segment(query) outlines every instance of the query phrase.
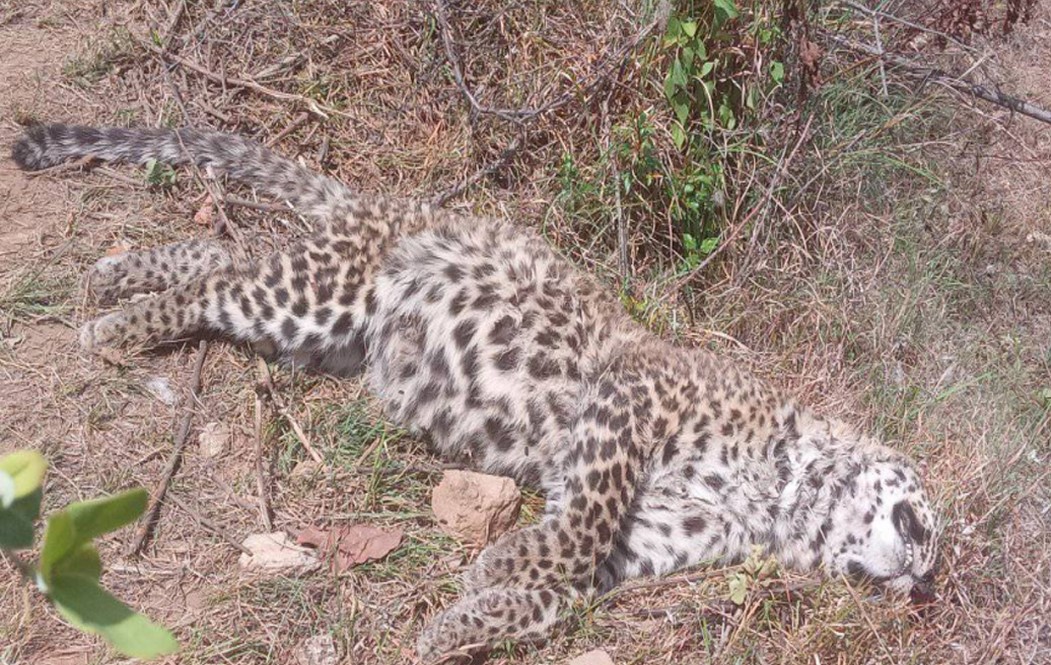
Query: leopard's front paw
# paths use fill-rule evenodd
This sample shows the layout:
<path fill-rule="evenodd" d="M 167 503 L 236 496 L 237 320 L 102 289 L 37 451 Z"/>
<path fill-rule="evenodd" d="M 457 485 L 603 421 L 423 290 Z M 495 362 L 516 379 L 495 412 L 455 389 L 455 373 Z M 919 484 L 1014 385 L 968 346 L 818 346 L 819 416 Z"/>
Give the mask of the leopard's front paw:
<path fill-rule="evenodd" d="M 86 323 L 81 327 L 79 337 L 80 346 L 83 351 L 90 353 L 95 352 L 102 348 L 110 348 L 119 346 L 125 337 L 127 329 L 126 319 L 124 313 L 117 311 L 95 319 Z"/>
<path fill-rule="evenodd" d="M 86 293 L 92 297 L 101 305 L 109 305 L 114 303 L 126 292 L 128 272 L 127 265 L 131 257 L 130 251 L 120 254 L 105 256 L 97 260 L 84 276 L 84 286 Z"/>
<path fill-rule="evenodd" d="M 486 648 L 485 627 L 477 612 L 471 612 L 473 603 L 462 601 L 440 614 L 429 622 L 421 632 L 417 642 L 417 653 L 422 663 L 443 663 L 470 662 L 473 655 Z"/>

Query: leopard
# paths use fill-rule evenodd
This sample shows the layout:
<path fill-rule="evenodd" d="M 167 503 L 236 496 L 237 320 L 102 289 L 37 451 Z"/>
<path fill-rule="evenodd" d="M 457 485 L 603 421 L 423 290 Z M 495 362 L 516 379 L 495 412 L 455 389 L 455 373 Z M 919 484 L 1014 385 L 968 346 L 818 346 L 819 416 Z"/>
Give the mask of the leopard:
<path fill-rule="evenodd" d="M 612 291 L 553 247 L 538 231 L 506 219 L 460 213 L 423 201 L 364 194 L 241 135 L 200 128 L 152 129 L 51 124 L 28 127 L 12 148 L 13 161 L 30 172 L 85 158 L 142 165 L 153 160 L 176 167 L 192 165 L 283 202 L 308 222 L 310 230 L 260 261 L 237 258 L 221 239 L 210 237 L 103 257 L 86 272 L 85 287 L 100 307 L 116 307 L 81 327 L 78 344 L 89 354 L 117 348 L 144 349 L 210 336 L 248 345 L 295 367 L 341 377 L 361 376 L 391 421 L 428 441 L 439 456 L 481 471 L 506 476 L 543 493 L 547 502 L 539 521 L 499 536 L 462 571 L 460 597 L 427 622 L 418 635 L 417 652 L 423 662 L 486 651 L 503 642 L 541 642 L 572 616 L 574 603 L 639 576 L 663 576 L 696 565 L 733 564 L 759 551 L 784 567 L 863 582 L 876 593 L 934 603 L 940 521 L 913 459 L 836 418 L 822 417 L 730 358 L 656 334 L 632 318 Z"/>

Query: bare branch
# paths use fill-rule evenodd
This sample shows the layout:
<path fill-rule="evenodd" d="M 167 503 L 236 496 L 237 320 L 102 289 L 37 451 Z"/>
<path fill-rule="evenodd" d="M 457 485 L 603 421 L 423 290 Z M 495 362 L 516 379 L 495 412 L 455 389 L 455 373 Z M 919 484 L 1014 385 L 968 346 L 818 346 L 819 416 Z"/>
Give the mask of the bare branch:
<path fill-rule="evenodd" d="M 1008 95 L 984 85 L 972 83 L 952 74 L 933 68 L 918 65 L 901 56 L 883 51 L 873 46 L 852 41 L 834 34 L 826 33 L 827 38 L 832 42 L 846 49 L 873 56 L 902 70 L 921 81 L 921 86 L 930 83 L 936 83 L 1008 109 L 1051 125 L 1051 111 L 1016 97 Z"/>

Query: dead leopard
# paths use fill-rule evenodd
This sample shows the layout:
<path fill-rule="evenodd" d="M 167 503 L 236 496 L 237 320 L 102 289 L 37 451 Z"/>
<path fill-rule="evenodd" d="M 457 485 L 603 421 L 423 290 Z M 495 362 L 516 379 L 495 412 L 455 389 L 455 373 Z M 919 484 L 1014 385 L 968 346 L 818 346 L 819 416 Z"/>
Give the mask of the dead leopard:
<path fill-rule="evenodd" d="M 550 631 L 574 597 L 637 575 L 660 575 L 702 562 L 741 560 L 757 544 L 786 566 L 861 577 L 920 598 L 930 597 L 936 550 L 936 519 L 918 475 L 907 458 L 833 420 L 817 417 L 753 376 L 706 351 L 676 347 L 636 325 L 592 278 L 578 271 L 532 232 L 498 220 L 461 217 L 427 205 L 356 194 L 333 178 L 314 173 L 244 138 L 203 130 L 103 129 L 56 125 L 32 128 L 14 147 L 13 158 L 25 170 L 39 169 L 84 156 L 138 163 L 153 160 L 211 168 L 287 202 L 317 225 L 314 234 L 255 265 L 237 265 L 218 242 L 199 240 L 103 258 L 90 270 L 90 289 L 105 303 L 150 293 L 82 326 L 82 347 L 157 344 L 207 333 L 263 345 L 297 364 L 344 376 L 363 370 L 393 420 L 427 437 L 441 454 L 543 489 L 549 503 L 542 523 L 506 535 L 482 553 L 464 575 L 464 596 L 423 629 L 417 648 L 426 660 L 461 649 L 483 649 L 500 641 L 540 639 Z"/>

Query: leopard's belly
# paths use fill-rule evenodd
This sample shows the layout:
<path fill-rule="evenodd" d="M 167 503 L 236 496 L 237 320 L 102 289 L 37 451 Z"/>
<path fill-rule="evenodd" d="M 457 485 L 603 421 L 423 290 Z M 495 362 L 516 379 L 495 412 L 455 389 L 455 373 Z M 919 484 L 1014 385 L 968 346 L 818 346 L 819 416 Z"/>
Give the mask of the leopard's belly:
<path fill-rule="evenodd" d="M 501 225 L 479 229 L 436 230 L 403 240 L 387 260 L 376 282 L 376 311 L 371 315 L 366 332 L 369 386 L 384 401 L 389 417 L 411 430 L 427 434 L 441 454 L 489 472 L 509 475 L 523 482 L 549 489 L 560 482 L 559 458 L 577 411 L 578 395 L 596 366 L 594 347 L 601 346 L 601 332 L 589 327 L 588 285 L 540 240 Z"/>

